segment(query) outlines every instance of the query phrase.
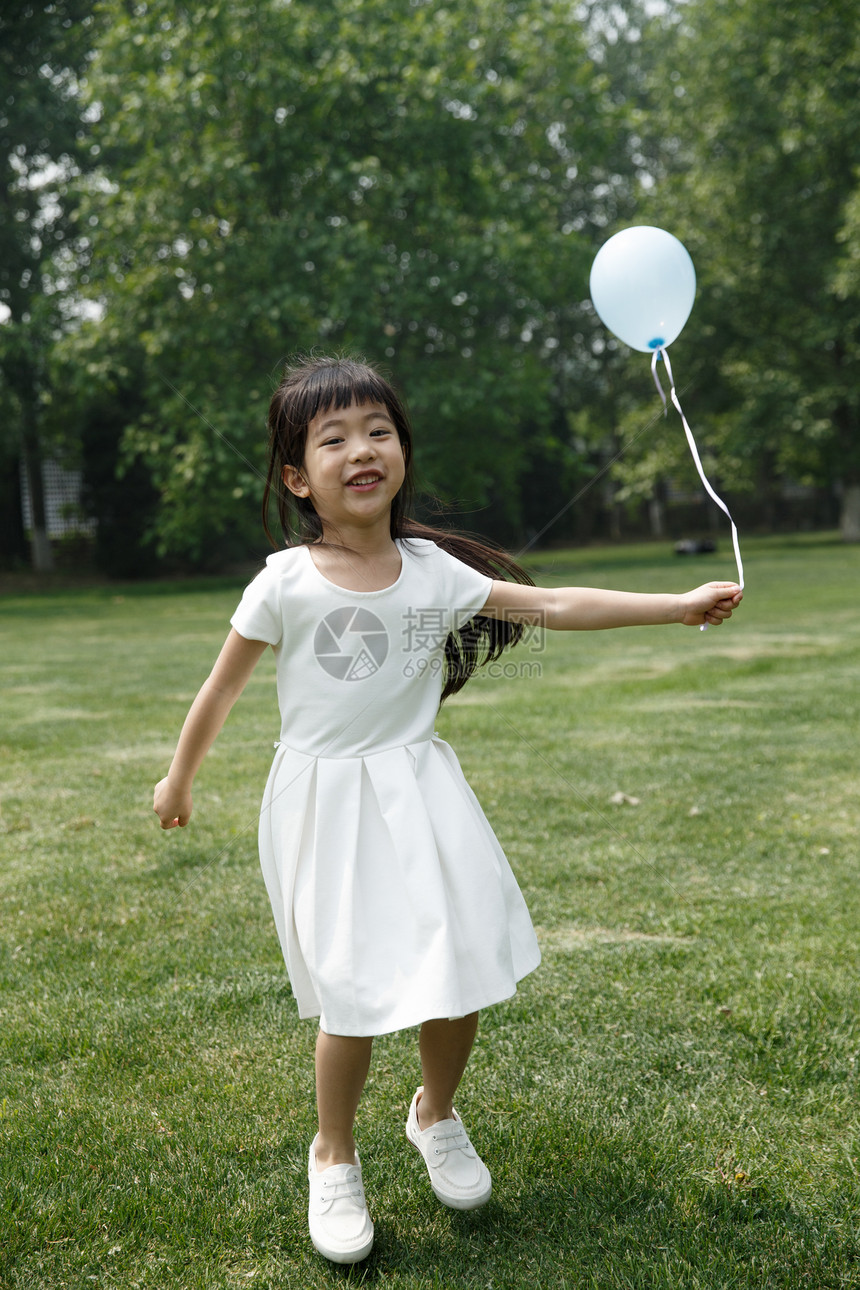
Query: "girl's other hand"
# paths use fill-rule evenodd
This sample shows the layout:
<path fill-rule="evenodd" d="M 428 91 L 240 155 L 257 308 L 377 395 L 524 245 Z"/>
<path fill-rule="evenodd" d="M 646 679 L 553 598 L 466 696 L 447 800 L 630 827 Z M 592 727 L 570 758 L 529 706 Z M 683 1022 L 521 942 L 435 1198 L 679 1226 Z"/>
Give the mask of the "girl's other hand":
<path fill-rule="evenodd" d="M 165 777 L 157 784 L 154 792 L 153 809 L 159 817 L 162 829 L 169 829 L 177 826 L 184 827 L 189 821 L 192 811 L 192 800 L 190 790 L 176 791 L 170 783 L 169 778 Z"/>
<path fill-rule="evenodd" d="M 713 582 L 699 587 L 681 597 L 681 623 L 690 626 L 701 626 L 705 624 L 718 627 L 726 619 L 731 617 L 733 611 L 739 604 L 743 596 L 743 592 L 738 584 Z"/>

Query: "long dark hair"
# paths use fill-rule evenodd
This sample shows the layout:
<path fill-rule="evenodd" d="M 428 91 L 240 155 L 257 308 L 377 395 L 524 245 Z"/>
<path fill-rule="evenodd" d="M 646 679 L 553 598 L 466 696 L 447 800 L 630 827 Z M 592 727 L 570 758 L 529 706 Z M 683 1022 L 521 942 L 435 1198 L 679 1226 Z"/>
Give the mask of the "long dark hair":
<path fill-rule="evenodd" d="M 427 539 L 466 564 L 492 578 L 533 585 L 533 579 L 506 552 L 480 538 L 419 523 L 410 514 L 414 496 L 413 446 L 411 425 L 405 405 L 389 381 L 368 363 L 351 358 L 310 356 L 288 364 L 271 401 L 268 418 L 269 438 L 268 469 L 263 498 L 263 525 L 273 547 L 280 547 L 269 526 L 270 502 L 274 496 L 282 535 L 288 546 L 319 544 L 323 539 L 322 525 L 310 499 L 296 496 L 281 483 L 285 466 L 303 469 L 309 423 L 321 412 L 355 404 L 378 403 L 386 408 L 396 428 L 404 454 L 405 480 L 391 506 L 390 528 L 392 539 Z M 445 645 L 446 671 L 442 700 L 461 689 L 478 668 L 498 658 L 503 651 L 520 641 L 524 633 L 523 624 L 478 615 L 449 635 Z"/>

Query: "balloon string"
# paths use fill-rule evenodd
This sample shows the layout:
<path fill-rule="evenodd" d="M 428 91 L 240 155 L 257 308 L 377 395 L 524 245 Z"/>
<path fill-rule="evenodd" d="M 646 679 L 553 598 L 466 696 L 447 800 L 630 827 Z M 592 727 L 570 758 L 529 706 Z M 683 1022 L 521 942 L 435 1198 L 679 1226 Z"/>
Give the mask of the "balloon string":
<path fill-rule="evenodd" d="M 664 418 L 667 414 L 667 400 L 658 376 L 657 367 L 658 360 L 662 354 L 665 358 L 665 349 L 658 349 L 653 352 L 651 367 L 653 377 L 664 408 Z"/>
<path fill-rule="evenodd" d="M 664 406 L 664 416 L 667 410 L 666 399 L 657 374 L 657 363 L 658 355 L 662 358 L 665 364 L 670 385 L 670 398 L 681 418 L 688 444 L 699 475 L 707 493 L 726 515 L 731 523 L 732 539 L 737 568 L 739 584 L 742 590 L 744 586 L 744 575 L 739 543 L 737 528 L 727 507 L 711 486 L 705 474 L 694 438 L 685 416 L 676 392 L 672 368 L 665 348 L 655 351 L 652 361 L 652 372 Z M 700 630 L 705 630 L 708 624 L 704 624 Z"/>

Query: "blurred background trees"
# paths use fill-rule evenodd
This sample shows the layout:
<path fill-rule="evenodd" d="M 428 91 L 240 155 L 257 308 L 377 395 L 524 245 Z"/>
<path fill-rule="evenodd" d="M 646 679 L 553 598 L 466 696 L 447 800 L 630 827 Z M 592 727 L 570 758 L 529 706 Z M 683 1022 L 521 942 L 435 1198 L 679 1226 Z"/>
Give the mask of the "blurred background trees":
<path fill-rule="evenodd" d="M 82 161 L 80 78 L 90 47 L 91 3 L 60 0 L 52 6 L 9 4 L 0 15 L 0 359 L 0 536 L 3 553 L 18 558 L 26 551 L 20 496 L 20 477 L 23 472 L 30 501 L 32 561 L 39 571 L 52 567 L 52 552 L 47 532 L 41 463 L 57 429 L 49 411 L 51 396 L 50 360 L 54 342 L 67 319 L 67 309 L 75 294 L 76 254 L 70 237 L 74 199 L 70 187 Z"/>
<path fill-rule="evenodd" d="M 512 544 L 619 536 L 635 526 L 694 525 L 706 507 L 671 508 L 680 490 L 698 491 L 677 419 L 662 420 L 646 361 L 605 335 L 588 302 L 589 263 L 607 235 L 628 223 L 660 223 L 686 242 L 700 277 L 696 308 L 671 357 L 713 477 L 751 519 L 774 525 L 789 520 L 786 497 L 804 491 L 804 523 L 842 523 L 845 537 L 860 540 L 857 280 L 859 273 L 858 15 L 840 0 L 775 9 L 764 0 L 691 0 L 683 5 L 571 4 L 550 0 L 333 0 L 322 6 L 303 0 L 168 5 L 160 0 L 67 4 L 21 5 L 18 18 L 0 20 L 4 223 L 0 280 L 0 446 L 10 481 L 38 438 L 38 451 L 80 468 L 98 563 L 111 574 L 148 574 L 164 562 L 205 569 L 261 553 L 258 513 L 267 403 L 284 358 L 296 351 L 346 349 L 386 366 L 405 393 L 416 420 L 419 468 L 428 492 L 455 506 L 460 523 Z M 7 559 L 20 558 L 22 525 L 10 483 L 3 541 Z M 19 369 L 33 369 L 23 396 Z"/>
<path fill-rule="evenodd" d="M 860 541 L 860 310 L 855 286 L 860 254 L 855 212 L 860 178 L 860 117 L 855 106 L 860 77 L 860 12 L 846 0 L 803 3 L 786 8 L 752 0 L 698 0 L 679 9 L 672 68 L 666 81 L 677 89 L 671 112 L 663 112 L 663 140 L 674 152 L 673 172 L 659 199 L 674 230 L 685 241 L 699 270 L 700 289 L 689 336 L 698 407 L 711 404 L 715 415 L 713 443 L 732 485 L 753 491 L 764 516 L 772 515 L 784 480 L 837 492 L 844 537 Z"/>

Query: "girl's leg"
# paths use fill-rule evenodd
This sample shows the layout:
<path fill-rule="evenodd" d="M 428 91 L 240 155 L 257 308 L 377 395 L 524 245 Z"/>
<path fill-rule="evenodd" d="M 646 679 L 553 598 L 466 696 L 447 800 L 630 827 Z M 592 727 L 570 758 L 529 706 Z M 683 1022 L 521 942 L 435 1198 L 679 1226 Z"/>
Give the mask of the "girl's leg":
<path fill-rule="evenodd" d="M 353 1164 L 355 1152 L 353 1129 L 354 1119 L 369 1069 L 372 1049 L 372 1038 L 330 1035 L 320 1029 L 316 1047 L 316 1080 L 319 1132 L 316 1141 L 316 1164 L 319 1171 L 335 1164 Z"/>
<path fill-rule="evenodd" d="M 478 1012 L 453 1020 L 438 1019 L 425 1022 L 420 1030 L 420 1045 L 424 1090 L 417 1106 L 419 1126 L 422 1130 L 442 1120 L 451 1118 L 453 1097 L 462 1077 L 471 1052 L 478 1025 Z"/>

